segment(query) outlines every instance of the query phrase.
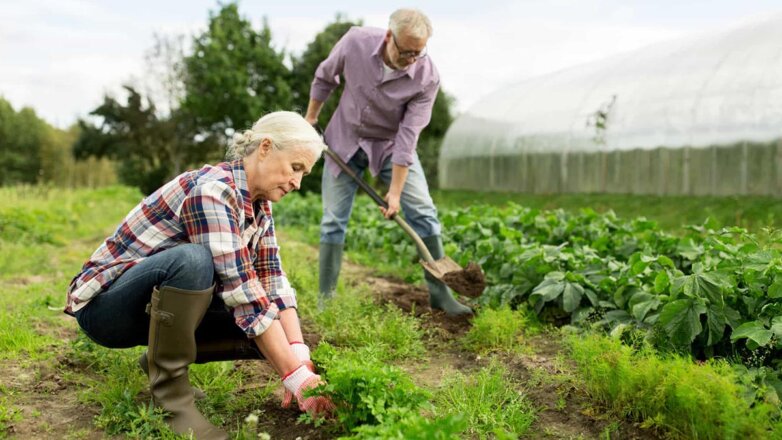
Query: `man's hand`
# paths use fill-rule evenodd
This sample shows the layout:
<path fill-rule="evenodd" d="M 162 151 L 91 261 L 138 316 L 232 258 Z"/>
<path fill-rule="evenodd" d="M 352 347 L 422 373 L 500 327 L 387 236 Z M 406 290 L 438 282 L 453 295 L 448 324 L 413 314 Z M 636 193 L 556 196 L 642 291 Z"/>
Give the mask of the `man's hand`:
<path fill-rule="evenodd" d="M 323 382 L 319 376 L 311 372 L 306 366 L 302 366 L 286 375 L 283 379 L 283 384 L 287 390 L 295 396 L 300 410 L 309 414 L 314 417 L 328 417 L 334 410 L 335 406 L 329 397 L 319 396 L 304 397 L 305 392 L 322 384 Z"/>
<path fill-rule="evenodd" d="M 385 196 L 385 200 L 388 205 L 388 208 L 379 207 L 385 218 L 390 219 L 399 212 L 400 208 L 400 194 L 390 192 Z"/>

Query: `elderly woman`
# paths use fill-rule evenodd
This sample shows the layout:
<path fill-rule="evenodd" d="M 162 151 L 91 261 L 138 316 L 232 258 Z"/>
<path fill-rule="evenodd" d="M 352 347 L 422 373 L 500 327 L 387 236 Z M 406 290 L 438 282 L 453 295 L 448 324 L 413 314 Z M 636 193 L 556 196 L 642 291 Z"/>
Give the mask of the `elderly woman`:
<path fill-rule="evenodd" d="M 299 187 L 302 179 L 309 172 L 326 146 L 314 128 L 295 112 L 273 112 L 259 119 L 250 130 L 235 134 L 226 162 L 181 174 L 140 202 L 88 260 L 69 286 L 66 313 L 74 315 L 84 332 L 98 344 L 114 349 L 146 345 L 148 350 L 140 359 L 141 366 L 148 374 L 153 401 L 170 415 L 166 421 L 176 433 L 192 433 L 198 438 L 227 438 L 227 434 L 209 423 L 196 407 L 188 376 L 188 364 L 233 359 L 267 359 L 282 378 L 288 400 L 295 395 L 300 410 L 315 414 L 330 412 L 332 404 L 326 397 L 303 397 L 302 393 L 320 383 L 303 340 L 296 309 L 296 296 L 282 269 L 272 215 L 272 204 Z"/>

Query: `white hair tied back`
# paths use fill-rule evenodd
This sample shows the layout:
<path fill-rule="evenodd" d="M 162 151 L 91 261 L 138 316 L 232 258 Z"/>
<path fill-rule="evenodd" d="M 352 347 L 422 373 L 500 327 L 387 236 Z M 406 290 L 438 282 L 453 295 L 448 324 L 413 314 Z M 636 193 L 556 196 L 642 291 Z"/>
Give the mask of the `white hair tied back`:
<path fill-rule="evenodd" d="M 261 137 L 259 136 L 251 130 L 245 130 L 241 133 L 234 133 L 233 140 L 235 145 L 240 148 L 252 145 L 254 141 L 260 143 Z"/>
<path fill-rule="evenodd" d="M 270 113 L 262 117 L 253 125 L 252 129 L 241 132 L 236 132 L 233 136 L 233 141 L 226 154 L 226 161 L 241 159 L 253 153 L 264 139 L 269 139 L 275 148 L 282 150 L 293 148 L 308 148 L 319 158 L 325 147 L 322 138 L 312 126 L 298 113 L 286 111 L 279 111 Z"/>

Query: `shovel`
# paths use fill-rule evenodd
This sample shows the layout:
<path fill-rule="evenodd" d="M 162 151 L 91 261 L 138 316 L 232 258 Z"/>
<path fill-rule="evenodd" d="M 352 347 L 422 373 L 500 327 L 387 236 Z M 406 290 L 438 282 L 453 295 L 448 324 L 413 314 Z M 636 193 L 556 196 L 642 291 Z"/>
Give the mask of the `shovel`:
<path fill-rule="evenodd" d="M 471 262 L 464 269 L 447 256 L 441 259 L 435 260 L 419 236 L 400 215 L 394 215 L 393 220 L 403 229 L 405 233 L 413 239 L 419 251 L 423 258 L 420 262 L 426 271 L 434 277 L 447 285 L 452 289 L 468 297 L 477 297 L 481 295 L 485 287 L 485 281 L 482 270 L 477 263 Z M 387 209 L 388 205 L 369 184 L 359 177 L 355 173 L 335 152 L 327 148 L 325 153 L 367 193 L 377 205 Z"/>

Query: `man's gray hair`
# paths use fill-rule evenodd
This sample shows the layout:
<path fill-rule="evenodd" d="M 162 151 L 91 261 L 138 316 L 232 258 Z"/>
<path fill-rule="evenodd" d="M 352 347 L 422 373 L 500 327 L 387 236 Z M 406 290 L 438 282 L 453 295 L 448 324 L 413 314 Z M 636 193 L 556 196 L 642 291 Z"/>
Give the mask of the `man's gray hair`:
<path fill-rule="evenodd" d="M 311 151 L 319 158 L 326 147 L 322 138 L 315 129 L 298 113 L 287 111 L 277 111 L 265 115 L 255 122 L 250 130 L 235 133 L 231 144 L 228 148 L 225 158 L 230 161 L 243 158 L 253 153 L 264 139 L 270 139 L 275 149 L 284 150 L 295 148 L 305 148 Z"/>
<path fill-rule="evenodd" d="M 396 37 L 401 33 L 419 39 L 427 38 L 431 37 L 433 31 L 431 23 L 429 19 L 424 13 L 417 9 L 399 9 L 391 14 L 389 22 L 389 28 Z"/>

